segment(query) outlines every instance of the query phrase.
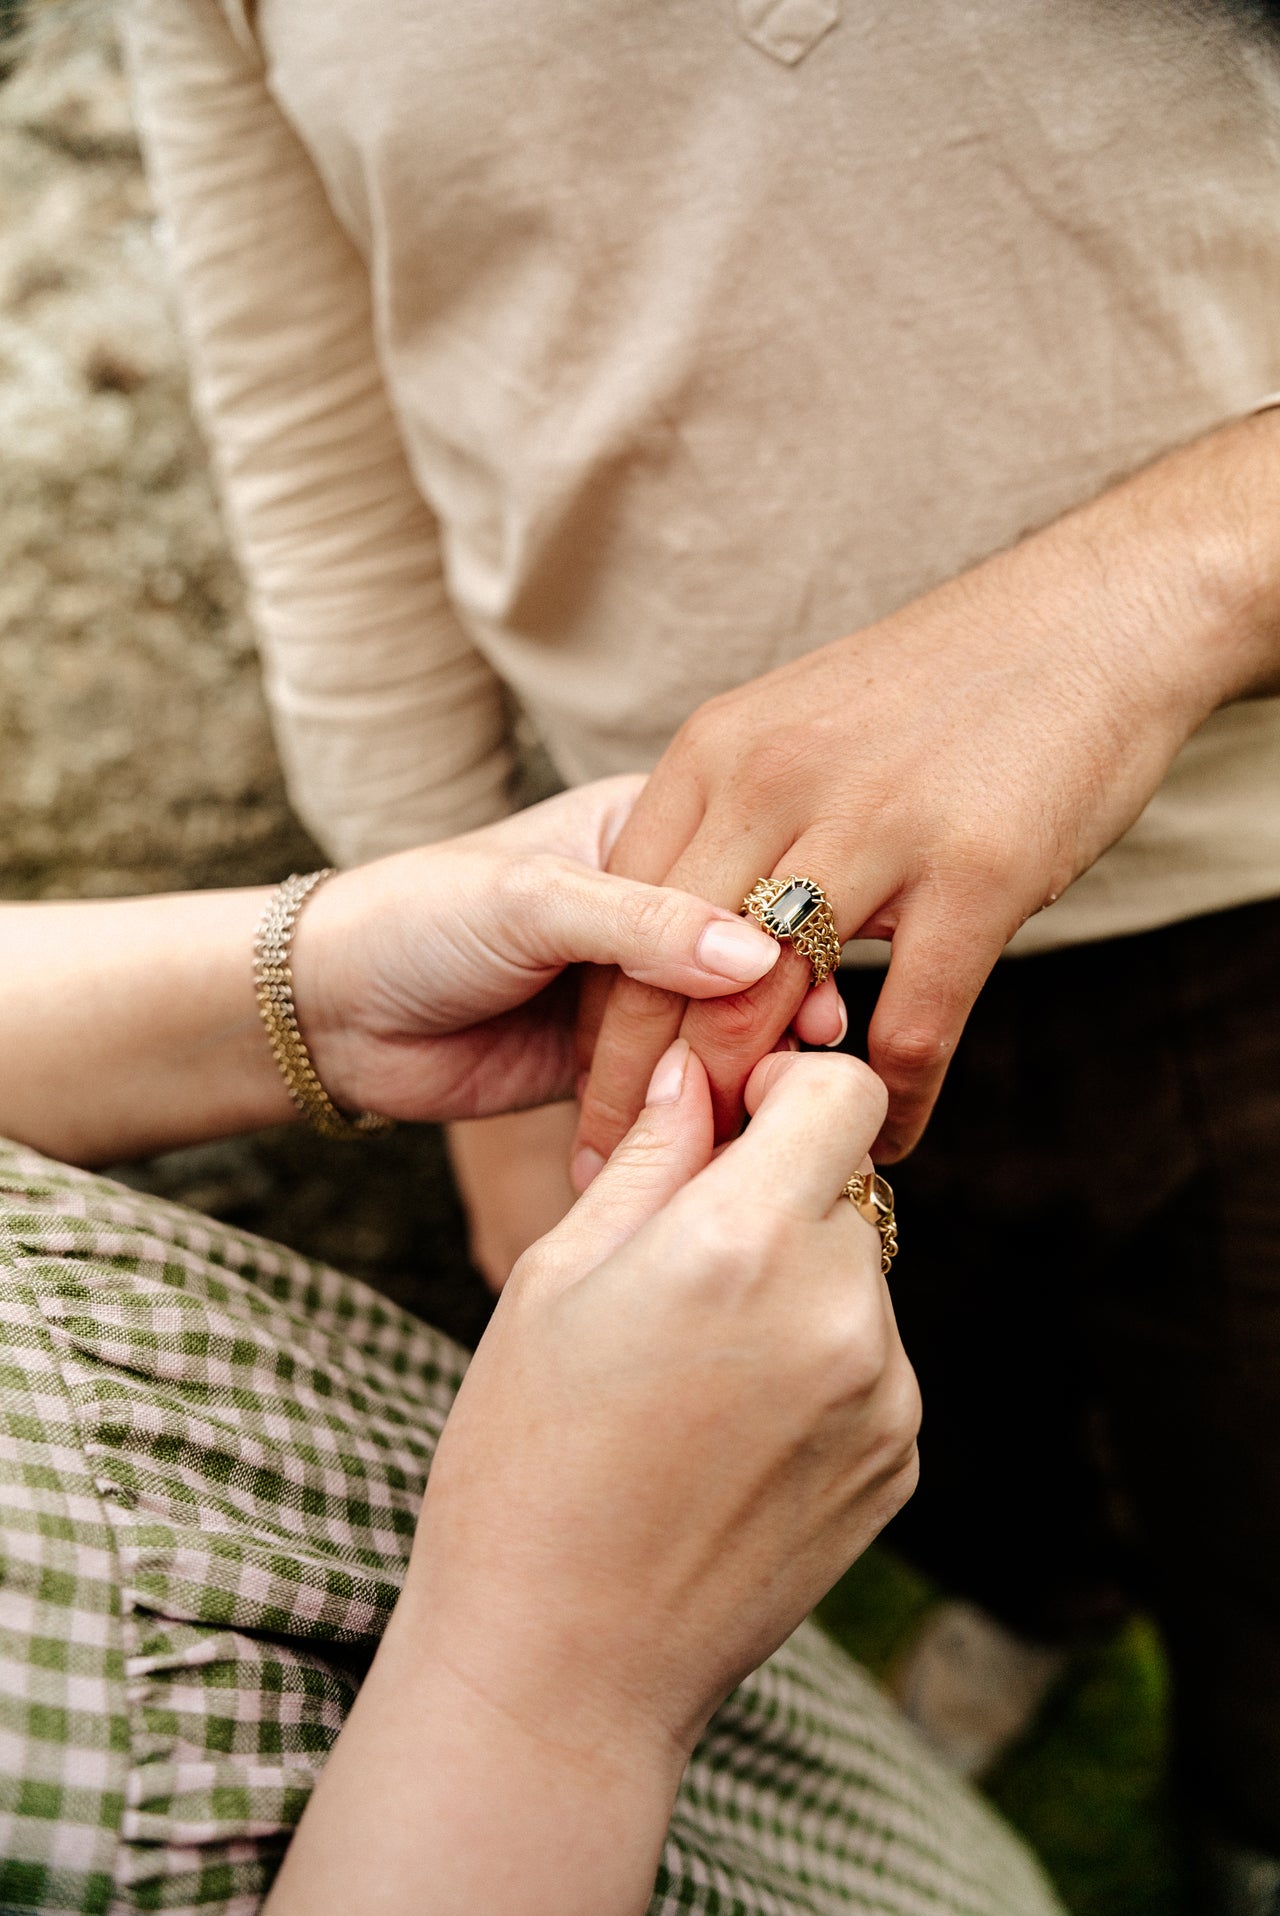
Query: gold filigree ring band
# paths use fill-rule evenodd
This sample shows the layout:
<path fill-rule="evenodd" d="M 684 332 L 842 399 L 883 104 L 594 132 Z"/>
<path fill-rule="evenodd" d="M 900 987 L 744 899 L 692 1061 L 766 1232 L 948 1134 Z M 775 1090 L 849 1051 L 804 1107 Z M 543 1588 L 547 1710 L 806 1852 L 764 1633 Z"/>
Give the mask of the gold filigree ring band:
<path fill-rule="evenodd" d="M 860 1215 L 877 1228 L 881 1243 L 881 1274 L 888 1279 L 892 1262 L 898 1251 L 898 1240 L 893 1191 L 887 1180 L 873 1172 L 854 1174 L 843 1187 L 842 1195 L 848 1198 Z"/>
<path fill-rule="evenodd" d="M 777 940 L 789 942 L 810 963 L 813 987 L 820 985 L 840 963 L 841 945 L 832 908 L 822 888 L 812 879 L 793 874 L 783 879 L 760 879 L 744 899 L 741 910 Z"/>

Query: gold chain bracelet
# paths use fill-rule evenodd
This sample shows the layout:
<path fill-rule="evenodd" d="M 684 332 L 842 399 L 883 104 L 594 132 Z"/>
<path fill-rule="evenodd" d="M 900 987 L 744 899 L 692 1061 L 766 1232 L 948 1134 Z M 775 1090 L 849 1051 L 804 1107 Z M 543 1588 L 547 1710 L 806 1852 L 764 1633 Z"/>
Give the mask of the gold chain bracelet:
<path fill-rule="evenodd" d="M 254 978 L 257 1001 L 273 1055 L 293 1102 L 310 1125 L 325 1137 L 351 1139 L 375 1135 L 393 1129 L 394 1119 L 366 1111 L 350 1118 L 332 1102 L 316 1071 L 299 1026 L 292 985 L 291 947 L 299 913 L 307 898 L 335 872 L 332 867 L 303 875 L 293 874 L 272 893 L 260 919 L 254 945 Z"/>

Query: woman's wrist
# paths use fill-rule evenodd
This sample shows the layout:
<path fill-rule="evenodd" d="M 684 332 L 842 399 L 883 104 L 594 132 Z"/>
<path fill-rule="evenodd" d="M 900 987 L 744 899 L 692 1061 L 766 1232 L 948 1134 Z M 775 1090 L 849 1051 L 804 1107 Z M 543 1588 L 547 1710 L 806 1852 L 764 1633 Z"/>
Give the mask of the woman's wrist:
<path fill-rule="evenodd" d="M 463 1675 L 465 1646 L 455 1661 L 438 1637 L 428 1649 L 412 1587 L 407 1587 L 350 1719 L 332 1753 L 263 1916 L 322 1916 L 359 1907 L 373 1916 L 470 1916 L 478 1909 L 501 1909 L 505 1916 L 644 1916 L 684 1763 L 658 1740 L 630 1739 L 617 1725 L 583 1741 L 570 1686 L 548 1694 L 543 1721 L 536 1723 Z M 379 1866 L 375 1883 L 367 1875 L 367 1830 L 377 1826 Z"/>

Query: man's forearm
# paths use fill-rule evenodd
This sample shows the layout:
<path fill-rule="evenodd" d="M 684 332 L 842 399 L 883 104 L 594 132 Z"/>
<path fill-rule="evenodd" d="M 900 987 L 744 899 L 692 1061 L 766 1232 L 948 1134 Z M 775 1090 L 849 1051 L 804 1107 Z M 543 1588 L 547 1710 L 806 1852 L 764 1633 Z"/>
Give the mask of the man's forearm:
<path fill-rule="evenodd" d="M 973 1002 L 1000 953 L 1027 919 L 1057 898 L 1135 823 L 1186 742 L 1219 706 L 1280 690 L 1280 415 L 1269 412 L 1227 426 L 1155 463 L 886 617 L 710 701 L 684 725 L 653 772 L 610 857 L 614 871 L 653 874 L 712 899 L 737 900 L 756 875 L 802 871 L 821 877 L 843 936 L 892 940 L 893 958 L 868 1036 L 871 1063 L 890 1088 L 890 1114 L 875 1153 L 889 1163 L 918 1141 Z M 606 1015 L 583 1034 L 591 1059 L 574 1162 L 589 1167 L 607 1157 L 632 1121 L 657 1058 L 679 1028 L 711 1069 L 720 1135 L 737 1129 L 746 1074 L 783 1032 L 801 997 L 785 998 L 780 970 L 754 992 L 752 1006 L 690 1008 L 616 980 Z"/>
<path fill-rule="evenodd" d="M 289 1120 L 294 1111 L 268 1048 L 256 1007 L 252 976 L 253 935 L 267 892 L 242 890 L 119 901 L 4 906 L 0 916 L 0 1133 L 73 1162 L 99 1163 Z"/>
<path fill-rule="evenodd" d="M 1280 694 L 1280 409 L 1239 420 L 1161 458 L 1069 515 L 1048 532 L 1046 543 L 1057 544 L 1062 565 L 1078 564 L 1082 585 L 1120 598 L 1106 605 L 1108 625 L 1149 630 L 1152 672 L 1181 700 L 1188 735 L 1218 707 L 1237 699 Z"/>

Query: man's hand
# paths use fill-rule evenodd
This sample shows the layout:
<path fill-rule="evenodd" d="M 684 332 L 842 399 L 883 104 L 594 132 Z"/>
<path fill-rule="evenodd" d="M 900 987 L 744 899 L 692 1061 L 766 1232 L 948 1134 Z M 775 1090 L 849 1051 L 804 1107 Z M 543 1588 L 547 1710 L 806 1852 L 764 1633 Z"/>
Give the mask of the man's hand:
<path fill-rule="evenodd" d="M 703 705 L 672 741 L 616 843 L 610 869 L 736 906 L 758 877 L 798 873 L 817 879 L 832 900 L 840 936 L 892 939 L 892 959 L 869 1034 L 869 1060 L 891 1093 L 876 1157 L 892 1162 L 919 1140 L 972 1003 L 1007 941 L 1028 917 L 1051 902 L 1136 820 L 1180 747 L 1216 706 L 1273 680 L 1280 620 L 1274 515 L 1280 495 L 1280 440 L 1273 414 L 1239 423 L 1166 458 L 1087 506 L 878 623 Z M 587 994 L 580 1032 L 581 1057 L 591 1060 L 573 1170 L 581 1189 L 632 1122 L 652 1063 L 679 1028 L 709 1066 L 720 1137 L 741 1123 L 741 1091 L 753 1065 L 785 1031 L 805 993 L 808 968 L 784 950 L 784 961 L 756 988 L 700 1007 L 624 978 Z"/>

